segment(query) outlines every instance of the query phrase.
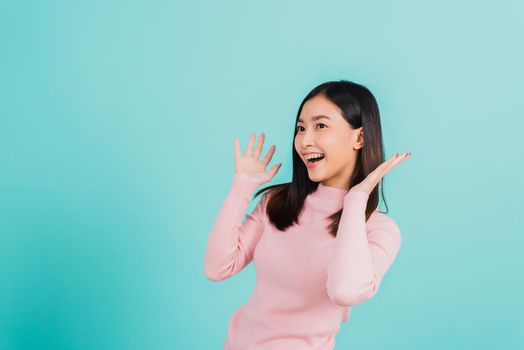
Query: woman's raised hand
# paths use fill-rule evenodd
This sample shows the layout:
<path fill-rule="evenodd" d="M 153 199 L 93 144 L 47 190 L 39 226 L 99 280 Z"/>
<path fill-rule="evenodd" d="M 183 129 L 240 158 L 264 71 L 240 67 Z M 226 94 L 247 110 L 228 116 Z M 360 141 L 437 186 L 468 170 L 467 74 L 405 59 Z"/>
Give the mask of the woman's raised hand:
<path fill-rule="evenodd" d="M 383 177 L 392 169 L 404 161 L 411 156 L 411 152 L 406 152 L 399 156 L 398 152 L 397 152 L 387 160 L 380 164 L 377 168 L 367 175 L 367 176 L 363 181 L 358 184 L 354 185 L 351 189 L 359 189 L 366 192 L 370 194 Z"/>
<path fill-rule="evenodd" d="M 272 145 L 262 160 L 259 160 L 265 137 L 264 133 L 261 133 L 258 142 L 253 152 L 253 145 L 256 137 L 256 133 L 253 133 L 250 138 L 244 155 L 241 154 L 239 142 L 237 137 L 235 137 L 234 145 L 235 153 L 235 174 L 250 181 L 254 182 L 260 185 L 270 181 L 280 168 L 282 163 L 274 164 L 267 173 L 265 169 L 271 160 L 277 146 Z"/>

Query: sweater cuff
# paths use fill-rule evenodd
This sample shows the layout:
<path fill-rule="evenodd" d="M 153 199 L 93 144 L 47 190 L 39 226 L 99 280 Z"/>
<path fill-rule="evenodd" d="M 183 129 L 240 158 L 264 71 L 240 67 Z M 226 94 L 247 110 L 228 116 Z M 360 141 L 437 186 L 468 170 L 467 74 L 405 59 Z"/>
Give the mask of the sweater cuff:
<path fill-rule="evenodd" d="M 370 194 L 363 190 L 357 189 L 350 189 L 344 198 L 344 206 L 349 206 L 359 208 L 365 211 L 365 210 L 367 206 L 367 202 Z"/>

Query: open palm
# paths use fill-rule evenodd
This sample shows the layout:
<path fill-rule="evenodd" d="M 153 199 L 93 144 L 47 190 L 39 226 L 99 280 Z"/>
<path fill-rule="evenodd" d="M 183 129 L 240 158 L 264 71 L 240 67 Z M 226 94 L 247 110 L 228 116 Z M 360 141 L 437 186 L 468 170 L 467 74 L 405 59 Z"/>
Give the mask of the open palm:
<path fill-rule="evenodd" d="M 381 164 L 366 177 L 363 181 L 358 184 L 354 185 L 351 189 L 364 191 L 370 194 L 383 177 L 391 170 L 406 159 L 411 156 L 411 152 L 406 152 L 399 157 L 398 152 Z"/>
<path fill-rule="evenodd" d="M 275 152 L 276 146 L 272 145 L 262 160 L 259 159 L 262 150 L 265 137 L 264 133 L 261 133 L 259 140 L 253 151 L 253 145 L 256 138 L 256 133 L 253 133 L 250 138 L 244 155 L 241 154 L 238 138 L 235 137 L 234 147 L 235 153 L 235 174 L 250 181 L 257 183 L 259 185 L 269 182 L 280 168 L 282 163 L 275 164 L 266 172 L 265 170 Z"/>

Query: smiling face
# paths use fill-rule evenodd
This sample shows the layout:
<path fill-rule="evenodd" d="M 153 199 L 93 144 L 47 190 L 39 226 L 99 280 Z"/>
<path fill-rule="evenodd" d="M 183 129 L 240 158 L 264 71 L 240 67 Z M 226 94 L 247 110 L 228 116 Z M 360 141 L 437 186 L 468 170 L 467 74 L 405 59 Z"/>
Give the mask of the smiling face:
<path fill-rule="evenodd" d="M 296 134 L 294 142 L 295 149 L 307 168 L 309 178 L 315 182 L 320 182 L 324 185 L 332 187 L 347 189 L 350 187 L 348 182 L 354 168 L 359 150 L 363 145 L 362 127 L 354 130 L 343 116 L 339 107 L 323 95 L 317 95 L 306 102 L 303 106 L 296 127 Z M 307 159 L 309 153 L 316 154 L 320 153 L 324 156 L 322 160 L 312 163 Z"/>

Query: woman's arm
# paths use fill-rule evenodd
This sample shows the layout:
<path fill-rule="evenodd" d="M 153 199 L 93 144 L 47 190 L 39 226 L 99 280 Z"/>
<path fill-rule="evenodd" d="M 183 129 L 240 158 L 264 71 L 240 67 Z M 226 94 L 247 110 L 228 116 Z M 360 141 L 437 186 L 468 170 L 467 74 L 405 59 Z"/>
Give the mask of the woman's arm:
<path fill-rule="evenodd" d="M 401 238 L 398 226 L 392 219 L 381 213 L 375 212 L 365 225 L 365 213 L 369 192 L 352 188 L 346 195 L 344 199 L 344 206 L 337 233 L 333 255 L 327 269 L 327 293 L 332 302 L 341 306 L 352 306 L 363 302 L 371 298 L 375 295 L 384 276 L 396 257 L 401 246 Z"/>
<path fill-rule="evenodd" d="M 245 212 L 255 189 L 258 185 L 235 174 L 233 180 L 231 188 L 222 205 L 211 232 L 208 238 L 204 262 L 204 273 L 209 280 L 220 281 L 228 278 L 236 274 L 252 261 L 254 249 L 264 229 L 264 222 L 266 199 L 265 193 L 251 213 L 246 215 L 246 221 L 242 223 Z"/>

